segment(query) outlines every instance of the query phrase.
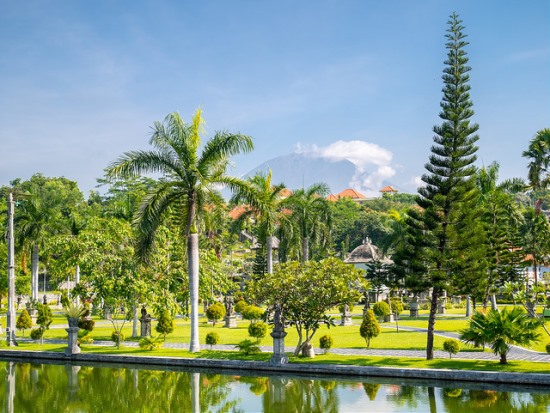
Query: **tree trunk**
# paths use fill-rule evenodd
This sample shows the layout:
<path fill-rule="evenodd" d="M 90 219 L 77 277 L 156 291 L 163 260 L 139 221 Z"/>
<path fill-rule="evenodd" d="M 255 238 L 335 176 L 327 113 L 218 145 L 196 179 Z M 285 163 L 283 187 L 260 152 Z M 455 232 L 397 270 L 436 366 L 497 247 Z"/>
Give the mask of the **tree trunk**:
<path fill-rule="evenodd" d="M 273 236 L 269 235 L 266 240 L 267 266 L 267 273 L 272 275 L 273 271 Z"/>
<path fill-rule="evenodd" d="M 500 364 L 507 364 L 507 357 L 506 353 L 501 353 L 500 356 Z"/>
<path fill-rule="evenodd" d="M 133 317 L 132 334 L 132 338 L 135 338 L 139 337 L 138 324 L 139 326 L 138 319 L 138 305 L 137 301 L 136 301 L 133 306 Z"/>
<path fill-rule="evenodd" d="M 440 289 L 434 286 L 432 293 L 431 306 L 429 316 L 428 330 L 427 334 L 427 338 L 426 359 L 431 361 L 434 357 L 434 353 L 433 349 L 434 343 L 434 328 L 436 319 L 436 315 L 438 299 L 440 294 Z"/>
<path fill-rule="evenodd" d="M 307 237 L 303 237 L 302 240 L 302 262 L 307 262 L 309 259 L 309 240 Z"/>
<path fill-rule="evenodd" d="M 34 244 L 33 246 L 31 262 L 31 297 L 33 302 L 38 300 L 38 279 L 39 257 L 39 248 L 37 244 Z"/>
<path fill-rule="evenodd" d="M 191 312 L 190 316 L 191 326 L 190 352 L 199 352 L 200 350 L 198 324 L 198 307 L 199 273 L 199 256 L 198 233 L 190 233 L 188 236 L 188 263 L 189 285 L 190 294 Z"/>
<path fill-rule="evenodd" d="M 467 295 L 466 298 L 466 312 L 465 316 L 469 318 L 471 315 L 471 302 L 470 295 Z"/>

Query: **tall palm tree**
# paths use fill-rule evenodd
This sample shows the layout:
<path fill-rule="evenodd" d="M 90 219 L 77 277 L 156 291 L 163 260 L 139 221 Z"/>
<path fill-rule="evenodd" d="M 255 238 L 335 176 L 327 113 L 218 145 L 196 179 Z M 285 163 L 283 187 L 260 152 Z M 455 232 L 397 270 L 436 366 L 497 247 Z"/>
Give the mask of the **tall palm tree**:
<path fill-rule="evenodd" d="M 270 275 L 273 271 L 273 243 L 275 230 L 278 224 L 285 217 L 280 213 L 281 207 L 282 193 L 285 188 L 284 184 L 272 185 L 272 173 L 270 170 L 268 174 L 258 173 L 248 180 L 249 185 L 243 187 L 235 193 L 231 202 L 248 204 L 249 208 L 243 213 L 242 217 L 254 216 L 257 220 L 257 224 L 263 229 L 259 233 L 265 234 L 266 251 L 267 259 L 267 271 Z"/>
<path fill-rule="evenodd" d="M 293 213 L 290 218 L 295 223 L 299 230 L 301 241 L 301 261 L 305 262 L 309 260 L 311 243 L 323 246 L 328 245 L 331 223 L 331 210 L 326 197 L 329 193 L 329 187 L 324 183 L 316 183 L 308 188 L 294 191 L 292 195 L 283 201 L 282 205 Z"/>
<path fill-rule="evenodd" d="M 529 159 L 528 168 L 528 179 L 535 196 L 535 203 L 534 207 L 537 214 L 540 214 L 542 207 L 542 200 L 536 192 L 547 189 L 550 185 L 550 128 L 546 128 L 537 132 L 535 136 L 530 142 L 528 149 L 523 152 L 522 156 Z"/>
<path fill-rule="evenodd" d="M 191 311 L 191 329 L 190 352 L 200 351 L 198 332 L 198 303 L 199 253 L 198 234 L 201 215 L 208 205 L 222 202 L 221 196 L 216 190 L 217 186 L 224 185 L 235 191 L 245 185 L 243 181 L 226 174 L 231 156 L 241 152 L 250 152 L 253 148 L 252 138 L 244 135 L 218 131 L 201 149 L 201 135 L 203 121 L 200 108 L 195 114 L 190 124 L 185 124 L 178 113 L 171 113 L 161 122 L 155 122 L 150 142 L 156 150 L 127 152 L 107 168 L 108 175 L 113 177 L 137 175 L 146 172 L 163 174 L 164 178 L 158 184 L 143 200 L 137 212 L 135 221 L 138 231 L 138 254 L 146 258 L 154 243 L 156 231 L 166 217 L 176 215 L 185 232 L 187 239 L 188 269 Z"/>

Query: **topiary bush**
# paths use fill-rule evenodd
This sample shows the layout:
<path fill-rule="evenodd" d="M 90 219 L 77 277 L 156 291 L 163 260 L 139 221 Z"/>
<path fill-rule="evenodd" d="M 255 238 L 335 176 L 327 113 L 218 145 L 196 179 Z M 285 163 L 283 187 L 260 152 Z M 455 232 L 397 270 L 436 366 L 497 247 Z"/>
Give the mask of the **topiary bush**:
<path fill-rule="evenodd" d="M 384 317 L 390 315 L 390 309 L 389 305 L 385 302 L 381 301 L 374 304 L 372 309 L 374 313 L 377 317 Z"/>
<path fill-rule="evenodd" d="M 362 323 L 360 327 L 360 335 L 365 339 L 368 349 L 370 346 L 370 340 L 376 337 L 380 334 L 381 330 L 378 322 L 374 315 L 373 310 L 368 309 L 363 318 Z"/>
<path fill-rule="evenodd" d="M 31 339 L 36 340 L 38 340 L 42 338 L 43 334 L 43 330 L 40 328 L 36 328 L 31 330 L 30 335 Z"/>
<path fill-rule="evenodd" d="M 160 335 L 154 338 L 152 337 L 145 337 L 139 340 L 139 346 L 141 349 L 150 350 L 154 350 L 159 348 L 162 344 L 162 340 L 160 336 Z"/>
<path fill-rule="evenodd" d="M 125 340 L 125 335 L 121 332 L 113 331 L 111 335 L 111 340 L 118 345 L 120 342 Z"/>
<path fill-rule="evenodd" d="M 331 336 L 329 335 L 325 335 L 319 338 L 319 345 L 322 350 L 323 350 L 324 354 L 328 353 L 328 352 L 331 348 L 333 346 L 334 342 Z"/>
<path fill-rule="evenodd" d="M 444 351 L 448 352 L 449 354 L 449 358 L 451 358 L 453 354 L 456 355 L 460 350 L 460 343 L 458 340 L 454 339 L 448 339 L 444 341 L 443 346 Z"/>
<path fill-rule="evenodd" d="M 394 298 L 391 298 L 391 304 L 393 313 L 395 314 L 397 318 L 403 312 L 404 308 L 403 302 L 402 302 L 400 298 L 396 297 L 392 297 Z"/>
<path fill-rule="evenodd" d="M 261 350 L 259 346 L 254 342 L 250 340 L 247 339 L 242 341 L 236 346 L 240 352 L 246 355 L 250 355 L 257 354 L 261 353 Z"/>
<path fill-rule="evenodd" d="M 205 339 L 206 344 L 210 346 L 210 350 L 212 350 L 212 346 L 215 345 L 217 345 L 219 343 L 220 339 L 219 335 L 215 332 L 208 332 Z"/>
<path fill-rule="evenodd" d="M 235 311 L 236 312 L 242 314 L 248 305 L 244 300 L 239 300 L 235 305 L 234 309 Z"/>
<path fill-rule="evenodd" d="M 23 336 L 24 338 L 25 331 L 26 329 L 30 329 L 32 326 L 32 320 L 27 310 L 23 309 L 16 321 L 16 328 L 23 331 Z"/>
<path fill-rule="evenodd" d="M 173 332 L 175 326 L 174 321 L 170 313 L 167 309 L 162 309 L 159 313 L 157 319 L 157 324 L 155 330 L 159 333 L 163 335 L 164 342 L 166 339 L 166 335 Z"/>
<path fill-rule="evenodd" d="M 225 306 L 219 303 L 215 303 L 213 304 L 207 308 L 206 313 L 207 318 L 212 321 L 214 326 L 215 326 L 216 322 L 221 319 L 226 315 L 226 311 Z"/>
<path fill-rule="evenodd" d="M 89 318 L 80 318 L 78 321 L 78 327 L 81 329 L 89 331 L 89 332 L 93 330 L 95 326 L 95 322 L 93 319 Z"/>
<path fill-rule="evenodd" d="M 251 337 L 256 338 L 257 342 L 258 343 L 259 343 L 261 339 L 265 337 L 267 333 L 267 326 L 264 322 L 259 321 L 259 322 L 251 322 L 248 328 L 248 333 Z"/>
<path fill-rule="evenodd" d="M 264 315 L 264 310 L 259 307 L 252 305 L 248 305 L 243 311 L 242 315 L 244 319 L 252 321 L 256 321 L 261 319 Z"/>

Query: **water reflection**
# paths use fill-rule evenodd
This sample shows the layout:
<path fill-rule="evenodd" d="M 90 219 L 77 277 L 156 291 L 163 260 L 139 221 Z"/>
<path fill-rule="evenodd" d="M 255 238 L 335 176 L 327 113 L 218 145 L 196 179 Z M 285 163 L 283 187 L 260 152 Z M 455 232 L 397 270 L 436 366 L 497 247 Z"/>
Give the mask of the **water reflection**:
<path fill-rule="evenodd" d="M 5 412 L 233 412 L 359 412 L 363 411 L 453 413 L 473 411 L 494 412 L 548 412 L 550 408 L 550 389 L 536 388 L 511 388 L 465 383 L 458 387 L 453 387 L 457 383 L 446 383 L 444 387 L 437 387 L 434 382 L 378 379 L 344 380 L 337 378 L 315 378 L 299 376 L 284 377 L 274 376 L 254 376 L 244 372 L 228 374 L 205 370 L 197 371 L 146 369 L 138 366 L 118 367 L 108 366 L 39 364 L 0 362 L 5 372 L 5 380 L 0 382 L 0 399 Z"/>

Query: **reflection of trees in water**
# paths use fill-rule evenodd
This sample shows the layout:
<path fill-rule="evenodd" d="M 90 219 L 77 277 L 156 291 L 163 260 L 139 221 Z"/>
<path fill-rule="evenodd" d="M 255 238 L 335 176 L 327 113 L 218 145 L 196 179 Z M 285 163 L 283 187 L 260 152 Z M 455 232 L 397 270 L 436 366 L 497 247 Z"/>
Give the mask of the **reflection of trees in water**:
<path fill-rule="evenodd" d="M 368 396 L 371 401 L 375 400 L 377 394 L 381 386 L 380 384 L 367 383 L 363 383 L 363 387 L 367 396 Z"/>
<path fill-rule="evenodd" d="M 393 405 L 404 407 L 402 406 L 406 406 L 408 410 L 416 410 L 418 406 L 421 401 L 423 402 L 422 405 L 426 400 L 426 388 L 419 386 L 395 385 L 387 385 L 388 387 L 387 393 L 386 397 L 388 401 L 391 401 Z"/>
<path fill-rule="evenodd" d="M 293 379 L 271 378 L 269 380 L 268 390 L 263 394 L 263 411 L 267 413 L 283 412 L 286 413 L 301 412 L 322 413 L 334 413 L 338 412 L 339 401 L 336 389 L 342 383 L 337 383 L 319 380 Z"/>
<path fill-rule="evenodd" d="M 546 413 L 550 407 L 550 394 L 534 393 L 517 393 L 503 392 L 491 390 L 471 390 L 463 389 L 461 393 L 457 396 L 449 393 L 446 390 L 443 395 L 443 403 L 447 412 L 452 413 L 462 413 L 469 410 L 479 410 L 485 413 L 499 413 L 503 412 L 524 413 Z"/>

